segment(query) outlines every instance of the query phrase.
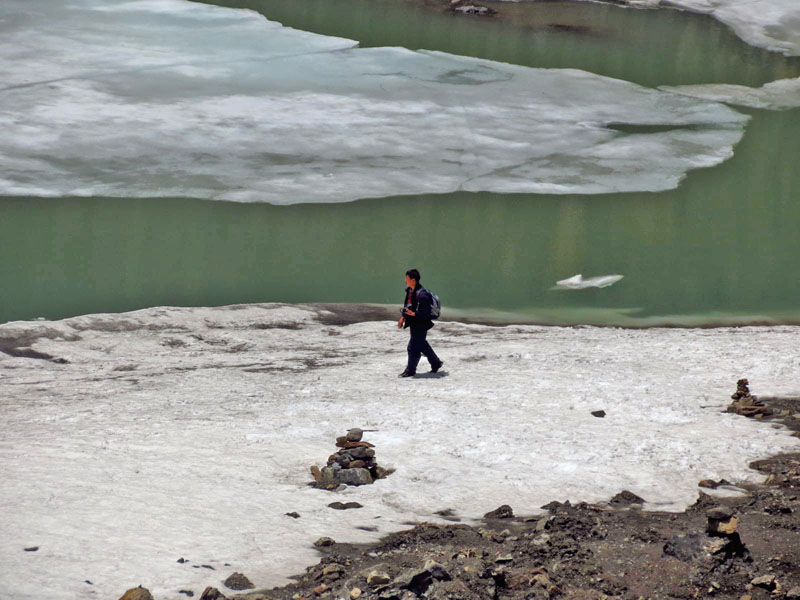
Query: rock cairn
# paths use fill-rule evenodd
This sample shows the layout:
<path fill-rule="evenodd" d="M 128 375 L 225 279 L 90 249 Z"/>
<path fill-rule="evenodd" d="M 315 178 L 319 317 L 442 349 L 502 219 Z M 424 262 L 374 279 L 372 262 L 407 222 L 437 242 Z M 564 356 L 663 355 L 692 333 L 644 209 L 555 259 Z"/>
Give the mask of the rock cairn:
<path fill-rule="evenodd" d="M 749 387 L 749 383 L 747 379 L 741 379 L 737 381 L 737 390 L 731 397 L 733 401 L 727 408 L 727 412 L 734 413 L 744 416 L 759 419 L 773 414 L 772 410 L 763 403 L 759 401 L 757 397 L 750 394 Z"/>
<path fill-rule="evenodd" d="M 330 456 L 325 467 L 311 466 L 311 472 L 315 481 L 314 485 L 324 489 L 335 490 L 344 485 L 351 485 L 355 486 L 369 484 L 388 475 L 390 472 L 378 465 L 375 456 L 374 445 L 363 440 L 363 430 L 358 428 L 351 428 L 345 436 L 336 437 L 336 446 L 338 450 Z"/>

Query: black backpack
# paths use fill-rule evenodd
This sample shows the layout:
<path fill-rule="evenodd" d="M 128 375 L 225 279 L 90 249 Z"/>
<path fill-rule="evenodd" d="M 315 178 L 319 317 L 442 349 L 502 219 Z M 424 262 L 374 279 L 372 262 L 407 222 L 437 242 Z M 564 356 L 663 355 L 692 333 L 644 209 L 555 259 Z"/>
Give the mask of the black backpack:
<path fill-rule="evenodd" d="M 435 320 L 439 318 L 441 313 L 441 303 L 439 297 L 434 293 L 426 288 L 426 289 L 431 297 L 431 306 L 430 315 L 432 320 Z"/>

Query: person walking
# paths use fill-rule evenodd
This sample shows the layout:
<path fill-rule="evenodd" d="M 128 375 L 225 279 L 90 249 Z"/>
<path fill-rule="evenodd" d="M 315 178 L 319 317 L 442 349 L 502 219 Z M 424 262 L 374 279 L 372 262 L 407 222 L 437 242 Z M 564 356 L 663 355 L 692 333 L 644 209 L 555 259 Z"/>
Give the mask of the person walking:
<path fill-rule="evenodd" d="M 401 329 L 410 328 L 410 339 L 407 347 L 408 359 L 406 368 L 398 377 L 415 377 L 417 366 L 423 353 L 431 365 L 431 373 L 437 373 L 444 363 L 438 357 L 426 339 L 428 330 L 434 326 L 431 316 L 431 308 L 433 300 L 430 293 L 420 283 L 421 275 L 417 269 L 409 269 L 405 276 L 406 288 L 405 301 L 397 327 Z"/>

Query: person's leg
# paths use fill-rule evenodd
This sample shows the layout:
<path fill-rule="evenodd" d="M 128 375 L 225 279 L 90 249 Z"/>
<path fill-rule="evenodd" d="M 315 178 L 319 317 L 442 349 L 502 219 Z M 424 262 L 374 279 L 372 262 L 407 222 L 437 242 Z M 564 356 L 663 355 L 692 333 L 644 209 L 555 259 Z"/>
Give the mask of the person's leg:
<path fill-rule="evenodd" d="M 438 357 L 428 342 L 425 339 L 420 351 L 424 354 L 431 366 L 433 371 L 436 372 L 441 367 L 442 361 Z"/>
<path fill-rule="evenodd" d="M 408 357 L 408 362 L 405 372 L 411 374 L 415 374 L 417 366 L 421 357 L 424 347 L 427 343 L 425 338 L 427 331 L 423 329 L 419 329 L 412 327 L 410 329 L 410 339 L 407 347 Z"/>

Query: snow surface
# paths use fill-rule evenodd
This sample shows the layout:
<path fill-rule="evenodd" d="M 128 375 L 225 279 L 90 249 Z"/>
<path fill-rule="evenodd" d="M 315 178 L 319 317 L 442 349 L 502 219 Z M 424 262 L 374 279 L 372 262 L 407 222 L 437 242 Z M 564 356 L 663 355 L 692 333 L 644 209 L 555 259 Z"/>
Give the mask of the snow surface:
<path fill-rule="evenodd" d="M 556 193 L 601 193 L 674 189 L 689 169 L 714 166 L 731 157 L 748 118 L 723 105 L 655 90 L 577 70 L 535 69 L 435 52 L 414 52 L 400 48 L 356 48 L 358 42 L 297 31 L 266 20 L 257 13 L 173 0 L 126 1 L 122 0 L 6 0 L 0 4 L 0 162 L 0 194 L 47 196 L 191 197 L 281 204 L 342 201 L 402 194 L 474 191 Z M 622 125 L 672 125 L 657 132 L 629 133 Z"/>
<path fill-rule="evenodd" d="M 797 451 L 800 441 L 781 429 L 722 412 L 739 377 L 749 377 L 754 394 L 800 395 L 799 327 L 629 330 L 585 327 L 485 326 L 440 322 L 429 337 L 445 364 L 441 374 L 401 381 L 407 336 L 390 321 L 331 326 L 330 313 L 307 306 L 253 305 L 206 309 L 158 308 L 117 315 L 90 315 L 59 321 L 13 322 L 0 326 L 0 349 L 50 356 L 51 360 L 0 355 L 0 444 L 2 529 L 0 533 L 0 597 L 20 600 L 114 598 L 141 583 L 158 598 L 177 597 L 178 590 L 217 586 L 234 571 L 244 572 L 258 586 L 279 584 L 317 560 L 312 542 L 325 535 L 342 542 L 368 541 L 421 520 L 436 521 L 435 511 L 451 508 L 468 520 L 508 502 L 518 514 L 535 514 L 549 500 L 604 501 L 625 488 L 647 499 L 646 509 L 680 510 L 697 499 L 699 479 L 755 480 L 761 477 L 746 467 L 750 461 L 784 451 Z M 368 430 L 380 463 L 397 471 L 384 481 L 336 494 L 308 487 L 310 464 L 324 465 L 338 435 L 355 426 Z M 363 509 L 339 511 L 326 507 L 333 500 L 361 502 Z M 590 413 L 601 408 L 608 414 L 601 420 Z"/>

